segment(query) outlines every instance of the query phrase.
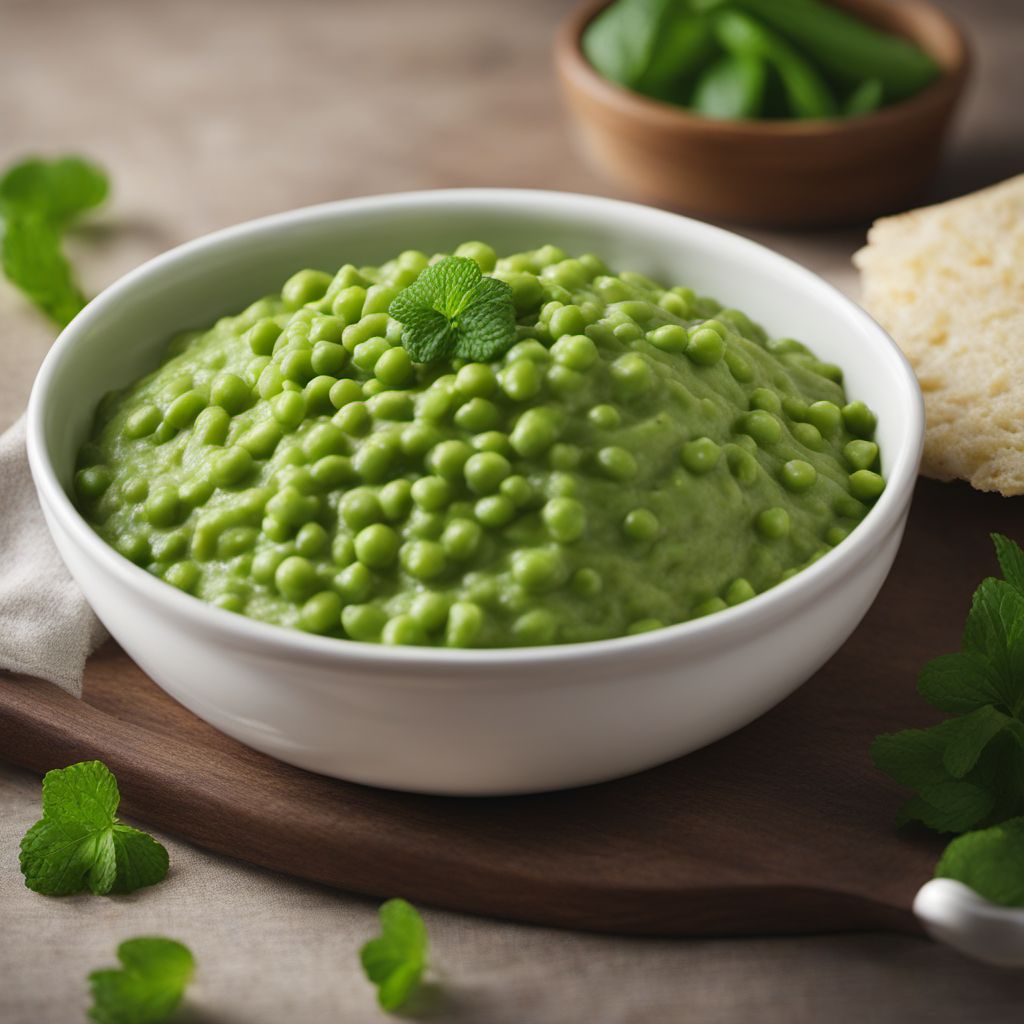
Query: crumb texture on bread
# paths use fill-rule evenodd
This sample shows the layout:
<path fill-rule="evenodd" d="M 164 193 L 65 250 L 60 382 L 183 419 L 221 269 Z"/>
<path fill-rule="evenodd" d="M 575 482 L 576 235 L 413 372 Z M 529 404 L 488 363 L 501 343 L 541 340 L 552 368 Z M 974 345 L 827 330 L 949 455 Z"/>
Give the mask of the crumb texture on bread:
<path fill-rule="evenodd" d="M 927 424 L 922 473 L 940 479 L 965 479 L 978 489 L 1012 495 L 1024 493 L 1024 174 L 989 188 L 945 203 L 877 221 L 868 234 L 868 244 L 853 257 L 862 274 L 863 305 L 892 335 L 912 363 L 924 394 Z"/>

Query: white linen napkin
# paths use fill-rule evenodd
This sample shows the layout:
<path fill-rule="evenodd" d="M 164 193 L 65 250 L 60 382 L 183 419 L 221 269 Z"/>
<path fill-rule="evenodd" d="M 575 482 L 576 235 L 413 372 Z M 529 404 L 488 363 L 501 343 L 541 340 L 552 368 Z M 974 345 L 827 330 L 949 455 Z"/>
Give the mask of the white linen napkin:
<path fill-rule="evenodd" d="M 50 680 L 74 696 L 80 696 L 85 660 L 107 635 L 65 567 L 51 539 L 40 508 L 30 474 L 25 445 L 24 416 L 0 437 L 0 669 Z"/>

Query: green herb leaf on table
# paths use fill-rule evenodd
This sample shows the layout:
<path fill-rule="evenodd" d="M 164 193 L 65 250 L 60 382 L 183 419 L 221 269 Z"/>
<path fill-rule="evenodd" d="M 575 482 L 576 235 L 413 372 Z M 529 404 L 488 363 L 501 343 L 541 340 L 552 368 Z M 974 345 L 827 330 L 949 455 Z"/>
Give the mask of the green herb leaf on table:
<path fill-rule="evenodd" d="M 1024 906 L 1024 817 L 1018 817 L 984 830 L 972 832 L 953 840 L 942 855 L 935 872 L 936 877 L 950 878 L 960 881 L 991 901 L 1008 906 Z"/>
<path fill-rule="evenodd" d="M 378 988 L 378 1001 L 381 1007 L 390 1012 L 401 1008 L 420 984 L 427 962 L 428 940 L 426 928 L 420 915 L 412 905 L 401 899 L 390 899 L 380 907 L 381 936 L 366 943 L 360 951 L 360 958 L 366 977 Z"/>
<path fill-rule="evenodd" d="M 177 1009 L 194 974 L 195 961 L 189 949 L 177 941 L 161 937 L 140 937 L 120 943 L 116 954 L 123 968 L 94 971 L 88 976 L 94 1000 L 88 1016 L 98 1024 L 158 1024 L 166 1019 Z"/>
<path fill-rule="evenodd" d="M 1008 538 L 993 536 L 1006 580 L 985 579 L 976 591 L 963 634 L 963 651 L 934 658 L 924 667 L 917 686 L 922 697 L 938 709 L 955 715 L 928 729 L 912 729 L 877 737 L 871 749 L 874 764 L 901 784 L 916 791 L 900 811 L 899 821 L 918 821 L 939 832 L 960 832 L 1024 815 L 1024 552 Z"/>
<path fill-rule="evenodd" d="M 14 165 L 0 179 L 0 215 L 3 219 L 3 235 L 0 244 L 0 262 L 4 275 L 47 315 L 61 326 L 66 325 L 83 307 L 86 300 L 75 282 L 70 268 L 61 250 L 61 236 L 73 219 L 100 204 L 109 192 L 107 178 L 101 169 L 79 157 L 66 157 L 51 161 L 33 158 Z"/>
<path fill-rule="evenodd" d="M 160 882 L 166 875 L 169 863 L 167 850 L 149 835 L 119 822 L 116 817 L 120 797 L 115 777 L 100 761 L 91 761 L 48 772 L 44 777 L 42 787 L 43 816 L 23 837 L 20 849 L 20 864 L 27 888 L 45 895 L 62 896 L 88 889 L 95 894 L 126 893 Z"/>
<path fill-rule="evenodd" d="M 449 256 L 422 271 L 417 279 L 394 298 L 388 313 L 403 326 L 402 342 L 412 359 L 423 364 L 452 356 L 478 361 L 493 359 L 511 346 L 516 337 L 515 308 L 512 290 L 505 282 L 483 275 L 476 262 L 465 257 Z"/>

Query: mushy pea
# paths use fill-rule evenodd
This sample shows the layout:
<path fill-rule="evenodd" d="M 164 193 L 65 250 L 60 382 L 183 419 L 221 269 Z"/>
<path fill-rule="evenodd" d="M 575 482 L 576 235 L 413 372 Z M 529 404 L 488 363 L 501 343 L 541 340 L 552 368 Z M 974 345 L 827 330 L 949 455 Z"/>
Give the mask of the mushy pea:
<path fill-rule="evenodd" d="M 432 262 L 423 252 L 406 251 L 379 267 L 344 266 L 335 274 L 305 269 L 240 313 L 174 339 L 159 369 L 100 403 L 94 437 L 81 451 L 75 485 L 78 506 L 99 535 L 129 559 L 171 584 L 225 610 L 319 634 L 395 644 L 495 647 L 586 641 L 649 630 L 725 609 L 772 587 L 844 540 L 883 490 L 872 412 L 844 395 L 841 372 L 792 339 L 772 340 L 743 314 L 683 287 L 667 288 L 635 272 L 613 273 L 593 254 L 570 257 L 553 245 L 499 259 L 488 245 L 472 241 L 455 250 L 510 287 L 515 309 L 512 346 L 488 363 L 449 357 L 425 366 L 411 360 L 390 305 Z"/>

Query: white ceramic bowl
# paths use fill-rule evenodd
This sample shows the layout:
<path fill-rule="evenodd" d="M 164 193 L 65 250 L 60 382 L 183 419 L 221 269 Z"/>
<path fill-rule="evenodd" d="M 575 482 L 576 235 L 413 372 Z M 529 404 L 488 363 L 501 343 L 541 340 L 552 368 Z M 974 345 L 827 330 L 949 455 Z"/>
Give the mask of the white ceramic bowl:
<path fill-rule="evenodd" d="M 28 451 L 42 507 L 60 553 L 99 617 L 136 662 L 169 694 L 216 727 L 259 750 L 313 771 L 374 785 L 443 794 L 521 793 L 581 785 L 632 773 L 688 753 L 741 727 L 786 697 L 838 649 L 869 608 L 892 564 L 904 529 L 922 444 L 923 404 L 913 373 L 893 342 L 866 314 L 811 272 L 748 240 L 699 222 L 637 205 L 580 195 L 510 190 L 450 190 L 355 199 L 294 211 L 230 228 L 174 249 L 133 271 L 98 297 L 63 331 L 39 372 L 28 409 Z M 805 339 L 821 357 L 844 367 L 849 394 L 876 410 L 887 491 L 848 539 L 806 570 L 750 602 L 709 617 L 641 635 L 583 644 L 507 650 L 396 649 L 307 635 L 221 611 L 179 591 L 125 560 L 93 532 L 67 498 L 76 451 L 88 433 L 95 406 L 105 390 L 131 382 L 156 365 L 168 337 L 180 329 L 204 325 L 275 289 L 297 268 L 380 262 L 402 249 L 446 250 L 466 238 L 481 238 L 505 253 L 553 242 L 571 252 L 596 251 L 612 266 L 687 285 L 742 309 L 771 332 Z"/>

